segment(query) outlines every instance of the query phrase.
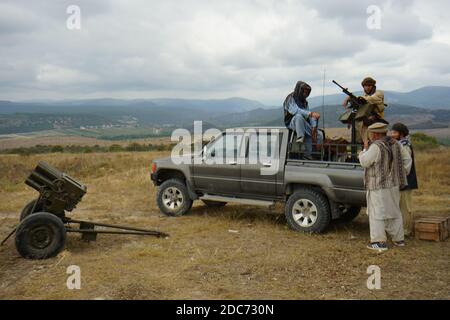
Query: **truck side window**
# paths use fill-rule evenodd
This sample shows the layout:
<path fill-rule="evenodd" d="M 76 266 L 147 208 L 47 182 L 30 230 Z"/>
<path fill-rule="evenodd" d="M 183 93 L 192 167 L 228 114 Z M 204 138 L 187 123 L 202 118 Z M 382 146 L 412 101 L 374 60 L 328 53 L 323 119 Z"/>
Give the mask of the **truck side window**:
<path fill-rule="evenodd" d="M 241 134 L 224 134 L 214 141 L 212 145 L 208 148 L 207 153 L 207 157 L 212 158 L 232 160 L 236 160 L 238 156 L 242 141 L 243 135 Z"/>
<path fill-rule="evenodd" d="M 249 138 L 248 153 L 248 158 L 251 163 L 255 163 L 259 161 L 263 162 L 274 158 L 278 156 L 275 152 L 274 148 L 279 147 L 278 140 L 280 134 L 271 134 L 257 133 L 259 134 L 253 133 L 255 134 L 250 134 Z"/>

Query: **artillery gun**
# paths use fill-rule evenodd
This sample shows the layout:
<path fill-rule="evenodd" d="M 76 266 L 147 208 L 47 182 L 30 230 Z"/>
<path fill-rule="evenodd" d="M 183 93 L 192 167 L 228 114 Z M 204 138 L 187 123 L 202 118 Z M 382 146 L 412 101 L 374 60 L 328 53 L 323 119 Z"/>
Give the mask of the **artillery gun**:
<path fill-rule="evenodd" d="M 167 237 L 168 235 L 158 231 L 84 221 L 74 220 L 66 216 L 66 212 L 70 212 L 75 208 L 87 191 L 87 187 L 73 178 L 44 162 L 39 162 L 37 166 L 26 179 L 25 183 L 39 192 L 39 197 L 28 203 L 23 209 L 20 215 L 20 224 L 2 241 L 2 245 L 15 233 L 15 241 L 16 249 L 22 257 L 34 259 L 43 259 L 55 256 L 65 247 L 66 233 L 71 232 L 81 233 L 84 240 L 95 241 L 98 233 L 142 235 L 150 235 L 160 237 Z M 94 227 L 103 227 L 100 231 Z M 74 223 L 79 227 L 73 227 Z"/>

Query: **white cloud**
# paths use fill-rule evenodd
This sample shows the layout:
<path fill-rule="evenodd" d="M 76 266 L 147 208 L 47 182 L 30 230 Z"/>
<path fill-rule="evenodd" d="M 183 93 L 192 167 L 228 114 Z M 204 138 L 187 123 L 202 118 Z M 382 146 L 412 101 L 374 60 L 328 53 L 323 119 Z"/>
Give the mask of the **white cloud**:
<path fill-rule="evenodd" d="M 73 84 L 88 84 L 96 80 L 96 77 L 92 75 L 80 72 L 80 71 L 68 68 L 52 65 L 43 65 L 38 67 L 36 78 L 40 84 L 45 84 L 53 86 L 59 86 Z"/>
<path fill-rule="evenodd" d="M 19 1 L 5 1 L 1 6 L 9 11 L 0 11 L 0 17 L 11 16 L 0 24 L 0 99 L 65 98 L 117 97 L 136 98 L 165 96 L 207 98 L 238 96 L 256 99 L 271 104 L 280 104 L 299 78 L 313 84 L 313 95 L 321 93 L 323 70 L 326 66 L 328 77 L 338 79 L 356 90 L 362 77 L 371 74 L 387 89 L 408 90 L 431 84 L 449 84 L 450 24 L 444 14 L 450 9 L 448 1 L 427 2 L 418 0 L 391 1 L 387 0 L 339 1 L 276 1 L 272 0 L 234 1 L 146 1 L 142 0 L 122 1 L 77 1 L 82 13 L 81 31 L 71 31 L 66 28 L 66 7 L 73 2 L 44 0 L 39 2 Z M 379 5 L 383 10 L 382 30 L 376 31 L 366 29 L 366 9 L 369 4 Z M 327 81 L 326 92 L 331 93 L 337 92 L 335 87 Z"/>

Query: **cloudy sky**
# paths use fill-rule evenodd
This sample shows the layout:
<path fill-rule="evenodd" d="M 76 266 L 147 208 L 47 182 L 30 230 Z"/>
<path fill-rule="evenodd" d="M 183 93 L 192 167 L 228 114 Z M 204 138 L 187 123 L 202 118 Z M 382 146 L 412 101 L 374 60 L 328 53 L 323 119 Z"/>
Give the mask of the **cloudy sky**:
<path fill-rule="evenodd" d="M 326 93 L 338 93 L 337 88 L 330 84 L 331 79 L 337 79 L 356 91 L 363 76 L 371 75 L 378 80 L 380 88 L 407 91 L 428 85 L 450 85 L 450 1 L 446 0 L 388 0 L 331 1 L 294 0 L 160 1 L 138 0 L 63 0 L 17 1 L 0 0 L 0 99 L 9 100 L 54 99 L 78 99 L 103 97 L 126 98 L 178 97 L 191 98 L 222 98 L 238 96 L 257 100 L 270 105 L 280 105 L 297 80 L 305 80 L 313 86 L 313 96 L 322 94 L 323 69 L 327 73 Z M 77 5 L 81 11 L 80 29 L 69 29 L 66 24 L 71 15 L 66 12 L 69 5 Z M 376 5 L 381 11 L 380 29 L 374 29 L 375 11 L 366 12 L 370 5 Z"/>

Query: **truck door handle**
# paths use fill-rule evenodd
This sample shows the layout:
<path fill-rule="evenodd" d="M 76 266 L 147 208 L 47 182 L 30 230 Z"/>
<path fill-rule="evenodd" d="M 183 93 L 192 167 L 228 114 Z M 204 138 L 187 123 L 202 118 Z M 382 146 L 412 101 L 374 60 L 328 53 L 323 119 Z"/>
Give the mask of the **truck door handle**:
<path fill-rule="evenodd" d="M 263 162 L 262 166 L 263 165 L 265 167 L 271 167 L 272 163 L 270 162 Z"/>
<path fill-rule="evenodd" d="M 237 165 L 237 161 L 230 161 L 226 164 L 231 165 Z"/>

